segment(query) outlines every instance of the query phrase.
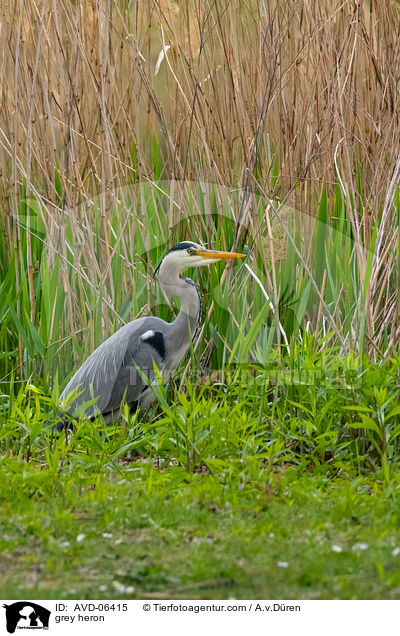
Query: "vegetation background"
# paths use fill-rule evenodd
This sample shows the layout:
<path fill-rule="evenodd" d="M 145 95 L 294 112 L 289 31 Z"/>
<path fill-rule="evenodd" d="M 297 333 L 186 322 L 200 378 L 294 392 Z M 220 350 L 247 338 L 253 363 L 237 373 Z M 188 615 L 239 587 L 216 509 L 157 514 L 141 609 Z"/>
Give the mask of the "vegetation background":
<path fill-rule="evenodd" d="M 212 597 L 398 597 L 400 587 L 398 509 L 400 408 L 399 404 L 400 172 L 400 9 L 397 2 L 255 1 L 112 1 L 17 0 L 0 6 L 0 306 L 1 458 L 2 594 L 7 597 L 191 596 Z M 244 265 L 195 273 L 206 294 L 203 326 L 182 372 L 145 417 L 123 415 L 123 427 L 82 421 L 72 439 L 56 438 L 44 424 L 68 378 L 94 347 L 127 321 L 152 311 L 169 320 L 171 312 L 150 277 L 167 247 L 185 238 L 248 254 Z"/>

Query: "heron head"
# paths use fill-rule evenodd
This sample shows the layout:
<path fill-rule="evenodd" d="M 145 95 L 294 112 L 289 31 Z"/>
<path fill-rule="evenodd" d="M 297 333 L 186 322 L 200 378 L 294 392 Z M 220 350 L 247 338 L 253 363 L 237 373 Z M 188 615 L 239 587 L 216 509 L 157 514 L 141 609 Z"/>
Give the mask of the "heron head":
<path fill-rule="evenodd" d="M 207 249 L 199 244 L 191 241 L 184 241 L 172 247 L 167 254 L 162 262 L 163 266 L 167 265 L 174 269 L 180 273 L 191 267 L 198 267 L 211 264 L 221 260 L 226 260 L 239 258 L 245 256 L 244 254 Z"/>

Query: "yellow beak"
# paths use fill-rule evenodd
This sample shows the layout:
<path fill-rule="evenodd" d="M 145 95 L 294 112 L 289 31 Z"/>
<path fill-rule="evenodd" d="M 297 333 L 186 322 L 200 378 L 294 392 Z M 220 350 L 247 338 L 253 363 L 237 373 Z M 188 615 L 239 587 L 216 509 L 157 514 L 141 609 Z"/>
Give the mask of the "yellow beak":
<path fill-rule="evenodd" d="M 224 259 L 233 259 L 243 257 L 245 257 L 245 254 L 236 253 L 212 250 L 203 249 L 201 250 L 196 250 L 196 255 L 200 256 L 206 259 L 213 259 L 217 260 Z"/>

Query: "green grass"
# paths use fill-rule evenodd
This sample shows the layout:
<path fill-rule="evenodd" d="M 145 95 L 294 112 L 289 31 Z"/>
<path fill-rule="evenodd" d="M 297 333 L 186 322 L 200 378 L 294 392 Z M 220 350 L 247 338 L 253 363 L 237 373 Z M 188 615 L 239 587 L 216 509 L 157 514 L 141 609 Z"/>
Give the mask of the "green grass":
<path fill-rule="evenodd" d="M 320 349 L 312 336 L 271 358 L 269 369 L 255 364 L 246 369 L 227 364 L 220 376 L 203 384 L 173 383 L 167 390 L 156 388 L 159 400 L 145 417 L 123 412 L 119 424 L 105 426 L 102 422 L 80 421 L 72 438 L 56 437 L 44 423 L 54 404 L 46 391 L 30 384 L 1 399 L 0 526 L 1 576 L 0 592 L 6 598 L 146 598 L 400 598 L 400 580 L 397 549 L 400 545 L 399 396 L 399 357 L 377 365 L 354 355 L 343 357 L 334 349 Z"/>
<path fill-rule="evenodd" d="M 400 447 L 400 414 L 399 399 L 400 357 L 393 356 L 388 361 L 373 364 L 368 359 L 354 354 L 340 355 L 336 348 L 322 348 L 312 336 L 303 339 L 303 343 L 290 342 L 290 351 L 274 352 L 268 366 L 257 364 L 239 367 L 228 362 L 223 370 L 200 383 L 194 372 L 182 382 L 177 374 L 167 391 L 161 384 L 154 389 L 157 399 L 149 413 L 131 416 L 126 408 L 121 411 L 121 422 L 106 426 L 100 421 L 93 423 L 82 421 L 66 447 L 63 440 L 50 435 L 46 421 L 57 409 L 59 388 L 56 384 L 51 397 L 46 385 L 39 388 L 31 383 L 25 385 L 18 391 L 0 396 L 0 451 L 23 462 L 40 461 L 56 472 L 60 465 L 74 458 L 101 467 L 108 462 L 111 466 L 122 457 L 131 458 L 135 452 L 144 457 L 172 457 L 190 473 L 204 466 L 213 475 L 238 470 L 242 461 L 251 458 L 257 463 L 264 462 L 272 468 L 286 462 L 309 469 L 323 466 L 336 472 L 343 470 L 360 474 L 381 471 L 381 476 L 388 485 L 399 467 Z"/>
<path fill-rule="evenodd" d="M 398 565 L 400 485 L 397 481 L 387 488 L 373 480 L 332 478 L 322 473 L 309 474 L 287 466 L 274 473 L 261 469 L 257 479 L 246 485 L 240 472 L 224 483 L 208 475 L 187 473 L 177 466 L 161 472 L 149 462 L 134 462 L 113 472 L 105 470 L 89 475 L 73 462 L 61 472 L 53 475 L 36 465 L 25 466 L 4 459 L 0 468 L 6 480 L 1 499 L 1 575 L 0 593 L 3 598 L 267 598 L 400 598 L 400 569 Z"/>

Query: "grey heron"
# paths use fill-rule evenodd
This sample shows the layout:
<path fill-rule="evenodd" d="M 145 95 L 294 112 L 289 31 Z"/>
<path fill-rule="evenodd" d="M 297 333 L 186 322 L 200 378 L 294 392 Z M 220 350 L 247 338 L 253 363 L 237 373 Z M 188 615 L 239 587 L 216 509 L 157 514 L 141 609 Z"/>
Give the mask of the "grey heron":
<path fill-rule="evenodd" d="M 240 258 L 245 254 L 211 250 L 191 241 L 185 241 L 179 243 L 170 249 L 157 269 L 159 281 L 163 290 L 169 298 L 177 296 L 180 300 L 180 310 L 176 318 L 169 323 L 155 316 L 149 316 L 136 319 L 122 327 L 98 347 L 86 360 L 69 381 L 60 397 L 61 401 L 67 402 L 67 407 L 57 426 L 60 431 L 66 422 L 65 418 L 73 418 L 81 414 L 91 418 L 102 415 L 107 421 L 117 416 L 125 400 L 131 412 L 139 408 L 147 408 L 154 395 L 149 385 L 155 378 L 154 363 L 161 373 L 163 382 L 168 380 L 186 355 L 199 324 L 201 311 L 201 297 L 197 285 L 190 279 L 182 276 L 183 271 L 191 267 L 198 267 L 211 264 L 222 260 Z M 72 404 L 68 405 L 72 395 Z"/>

